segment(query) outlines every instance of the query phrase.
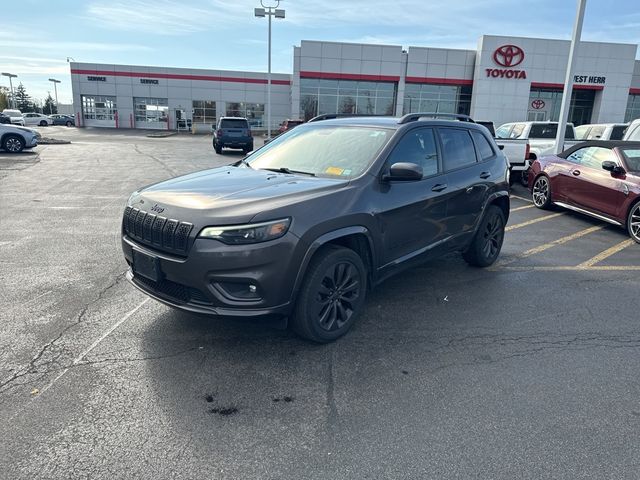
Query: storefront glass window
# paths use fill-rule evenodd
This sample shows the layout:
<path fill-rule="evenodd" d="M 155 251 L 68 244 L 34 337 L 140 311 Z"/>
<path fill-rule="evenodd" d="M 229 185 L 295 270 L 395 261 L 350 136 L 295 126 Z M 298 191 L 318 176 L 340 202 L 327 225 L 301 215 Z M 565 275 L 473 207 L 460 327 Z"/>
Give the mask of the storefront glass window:
<path fill-rule="evenodd" d="M 468 115 L 470 113 L 472 86 L 424 84 L 419 84 L 407 83 L 405 89 L 403 114 L 421 112 L 430 112 L 445 113 L 464 114 Z"/>
<path fill-rule="evenodd" d="M 629 122 L 635 119 L 640 118 L 640 94 L 630 94 L 629 96 L 625 114 L 625 122 Z"/>
<path fill-rule="evenodd" d="M 347 113 L 375 115 L 393 115 L 395 110 L 396 84 L 392 82 L 377 82 L 345 80 L 310 79 L 302 78 L 301 83 L 300 117 L 307 120 L 319 114 Z"/>
<path fill-rule="evenodd" d="M 234 102 L 230 102 L 226 104 L 226 116 L 237 117 L 243 117 L 247 119 L 251 128 L 258 128 L 263 127 L 264 111 L 265 111 L 264 104 L 254 103 L 246 103 L 242 102 L 238 103 Z"/>
<path fill-rule="evenodd" d="M 149 123 L 158 122 L 168 122 L 168 100 L 165 98 L 139 98 L 134 98 L 135 114 L 135 120 L 137 124 L 145 122 Z"/>
<path fill-rule="evenodd" d="M 90 96 L 84 95 L 81 97 L 83 114 L 85 119 L 96 120 L 114 120 L 117 109 L 116 104 L 116 96 Z"/>
<path fill-rule="evenodd" d="M 543 121 L 559 121 L 562 98 L 562 90 L 556 89 L 550 89 L 532 88 L 530 92 L 528 118 L 528 120 Z M 595 90 L 573 90 L 568 120 L 576 126 L 590 123 L 592 115 L 595 96 Z M 533 101 L 540 99 L 544 102 L 536 104 L 541 107 L 537 109 L 532 108 Z"/>
<path fill-rule="evenodd" d="M 192 102 L 193 114 L 192 119 L 193 123 L 207 123 L 212 125 L 216 123 L 216 101 L 195 100 Z"/>

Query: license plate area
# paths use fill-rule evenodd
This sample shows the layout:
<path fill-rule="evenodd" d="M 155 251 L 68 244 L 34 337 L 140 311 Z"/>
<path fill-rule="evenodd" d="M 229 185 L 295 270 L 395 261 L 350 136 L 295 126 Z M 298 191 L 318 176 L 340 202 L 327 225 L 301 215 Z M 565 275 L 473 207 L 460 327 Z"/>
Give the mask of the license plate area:
<path fill-rule="evenodd" d="M 160 282 L 162 274 L 158 258 L 154 256 L 148 255 L 140 251 L 133 249 L 132 253 L 133 259 L 133 266 L 132 266 L 134 274 L 142 276 L 155 282 Z"/>

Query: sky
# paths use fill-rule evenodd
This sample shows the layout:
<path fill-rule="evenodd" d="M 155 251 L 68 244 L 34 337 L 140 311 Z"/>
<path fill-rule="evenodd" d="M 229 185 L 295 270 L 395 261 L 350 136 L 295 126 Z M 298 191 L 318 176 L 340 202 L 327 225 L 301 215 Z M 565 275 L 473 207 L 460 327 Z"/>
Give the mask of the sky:
<path fill-rule="evenodd" d="M 6 1 L 2 2 L 2 26 L 0 30 L 0 71 L 18 74 L 14 87 L 21 81 L 32 98 L 42 99 L 54 91 L 48 78 L 59 78 L 58 95 L 60 103 L 72 103 L 68 56 L 78 62 L 147 65 L 175 67 L 267 71 L 267 19 L 254 17 L 253 9 L 260 6 L 260 0 L 100 0 L 24 0 Z M 476 49 L 478 38 L 483 34 L 570 39 L 577 4 L 575 0 L 387 0 L 282 0 L 279 7 L 286 10 L 286 18 L 273 21 L 272 68 L 273 72 L 292 73 L 293 45 L 300 45 L 301 40 L 317 40 L 472 49 Z M 636 0 L 587 0 L 582 40 L 640 44 L 640 2 Z M 0 86 L 9 86 L 8 77 L 0 77 Z M 276 0 L 262 0 L 269 5 L 275 5 Z"/>

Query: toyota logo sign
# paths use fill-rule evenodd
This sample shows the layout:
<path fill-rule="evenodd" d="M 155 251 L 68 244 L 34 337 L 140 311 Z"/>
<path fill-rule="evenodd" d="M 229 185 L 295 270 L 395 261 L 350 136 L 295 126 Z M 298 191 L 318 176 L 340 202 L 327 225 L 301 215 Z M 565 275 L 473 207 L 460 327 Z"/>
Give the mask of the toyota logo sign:
<path fill-rule="evenodd" d="M 544 101 L 540 99 L 535 99 L 537 100 L 533 100 L 531 103 L 532 108 L 537 109 L 541 109 L 545 107 L 545 103 Z"/>
<path fill-rule="evenodd" d="M 493 56 L 495 63 L 501 66 L 506 67 L 514 67 L 518 65 L 523 61 L 525 56 L 523 51 L 520 47 L 513 45 L 504 45 L 499 47 L 494 51 Z"/>

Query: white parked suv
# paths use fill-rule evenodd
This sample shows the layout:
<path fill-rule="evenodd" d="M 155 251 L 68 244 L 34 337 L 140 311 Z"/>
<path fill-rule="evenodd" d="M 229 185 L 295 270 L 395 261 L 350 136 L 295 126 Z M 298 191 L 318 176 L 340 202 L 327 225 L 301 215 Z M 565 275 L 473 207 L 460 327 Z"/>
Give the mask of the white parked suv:
<path fill-rule="evenodd" d="M 29 149 L 37 146 L 40 138 L 40 134 L 34 130 L 24 127 L 5 124 L 0 124 L 0 148 L 1 148 L 10 153 L 19 153 L 25 149 Z"/>
<path fill-rule="evenodd" d="M 28 112 L 23 114 L 24 120 L 24 125 L 29 125 L 48 126 L 53 124 L 53 121 L 49 116 L 38 113 L 32 112 Z"/>
<path fill-rule="evenodd" d="M 623 140 L 627 141 L 640 141 L 640 119 L 634 119 L 629 125 L 624 135 Z"/>
<path fill-rule="evenodd" d="M 4 109 L 2 113 L 10 117 L 11 119 L 11 123 L 15 125 L 19 125 L 24 126 L 25 124 L 24 118 L 22 113 L 20 110 L 10 109 Z"/>

